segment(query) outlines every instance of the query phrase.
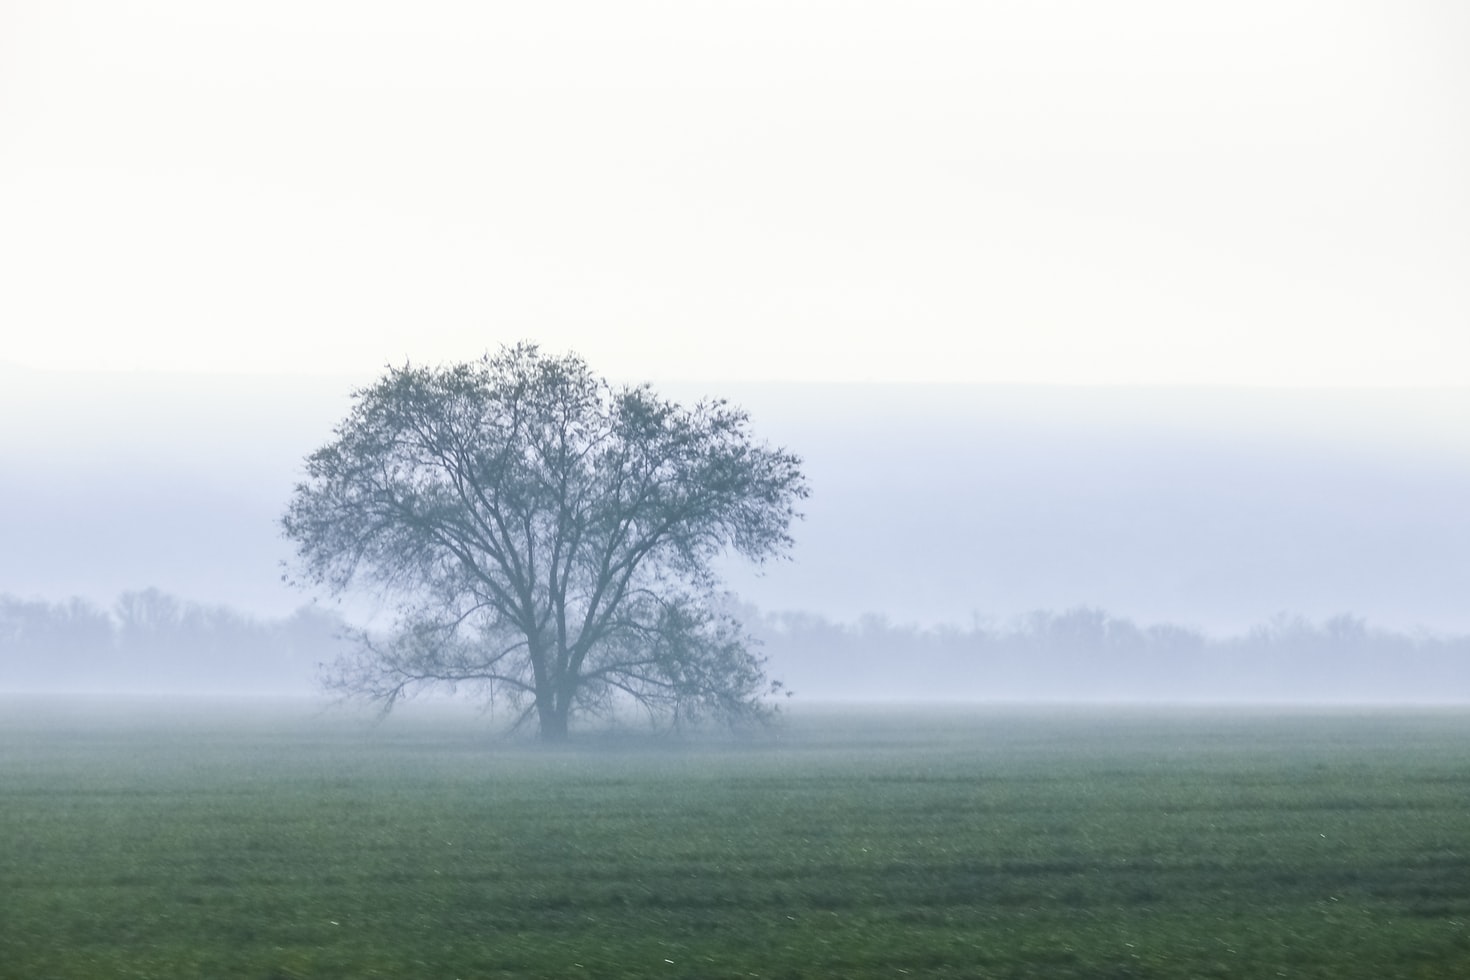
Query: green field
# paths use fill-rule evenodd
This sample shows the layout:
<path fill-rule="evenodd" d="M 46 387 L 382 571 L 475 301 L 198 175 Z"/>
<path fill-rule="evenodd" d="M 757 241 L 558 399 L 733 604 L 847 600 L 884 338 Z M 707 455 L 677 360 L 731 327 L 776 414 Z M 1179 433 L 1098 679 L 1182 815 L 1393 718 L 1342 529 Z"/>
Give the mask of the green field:
<path fill-rule="evenodd" d="M 419 708 L 376 727 L 355 716 L 286 705 L 72 702 L 0 700 L 0 976 L 21 978 L 556 977 L 792 977 L 933 976 L 1019 978 L 1282 977 L 1470 977 L 1470 710 L 958 709 L 792 709 L 772 734 L 743 742 L 659 740 L 632 736 L 553 749 L 489 738 L 479 716 Z"/>

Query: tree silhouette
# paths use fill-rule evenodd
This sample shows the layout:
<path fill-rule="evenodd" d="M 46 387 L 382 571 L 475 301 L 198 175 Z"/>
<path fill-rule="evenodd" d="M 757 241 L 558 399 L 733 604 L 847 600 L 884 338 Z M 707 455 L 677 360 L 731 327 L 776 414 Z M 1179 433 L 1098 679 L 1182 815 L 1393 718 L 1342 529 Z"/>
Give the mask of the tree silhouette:
<path fill-rule="evenodd" d="M 491 698 L 506 697 L 525 719 L 535 715 L 544 739 L 563 739 L 575 713 L 608 711 L 624 700 L 641 705 L 655 720 L 758 717 L 771 688 L 738 623 L 722 613 L 713 559 L 730 550 L 758 563 L 785 553 L 797 502 L 809 493 L 797 456 L 753 441 L 746 414 L 718 399 L 686 407 L 658 398 L 648 386 L 616 387 L 595 376 L 577 355 L 551 357 L 524 343 L 471 362 L 439 368 L 393 367 L 377 383 L 354 393 L 354 405 L 329 444 L 311 455 L 282 522 L 306 581 L 337 592 L 370 585 L 399 603 L 399 618 L 389 639 L 361 635 L 357 653 L 339 663 L 331 683 L 389 706 L 424 685 L 468 686 Z"/>

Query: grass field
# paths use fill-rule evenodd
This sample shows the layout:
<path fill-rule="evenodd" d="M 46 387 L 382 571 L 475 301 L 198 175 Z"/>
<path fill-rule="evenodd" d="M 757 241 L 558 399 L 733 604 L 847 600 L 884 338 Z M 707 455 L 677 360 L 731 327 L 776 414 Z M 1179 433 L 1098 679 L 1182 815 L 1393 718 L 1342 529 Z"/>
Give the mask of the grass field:
<path fill-rule="evenodd" d="M 556 750 L 489 739 L 475 715 L 420 710 L 373 728 L 357 717 L 286 705 L 6 701 L 0 706 L 0 976 L 20 978 L 563 977 L 798 977 L 933 976 L 1017 978 L 1290 977 L 1470 978 L 1470 711 L 940 708 L 927 710 L 794 708 L 773 735 L 740 743 L 629 738 Z"/>

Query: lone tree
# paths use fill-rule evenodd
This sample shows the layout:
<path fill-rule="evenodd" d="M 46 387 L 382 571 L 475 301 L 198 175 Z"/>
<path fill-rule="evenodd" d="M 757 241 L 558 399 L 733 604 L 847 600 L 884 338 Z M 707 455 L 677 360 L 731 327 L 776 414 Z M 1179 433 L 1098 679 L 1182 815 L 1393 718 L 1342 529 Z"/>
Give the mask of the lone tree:
<path fill-rule="evenodd" d="M 713 559 L 730 550 L 760 564 L 787 551 L 797 502 L 809 494 L 797 455 L 753 441 L 745 413 L 717 399 L 685 407 L 661 399 L 647 386 L 613 387 L 576 355 L 553 357 L 525 343 L 473 362 L 438 368 L 403 366 L 353 394 L 353 407 L 330 443 L 306 458 L 307 480 L 296 487 L 281 526 L 296 546 L 301 577 L 336 594 L 365 585 L 398 602 L 399 616 L 388 639 L 359 634 L 356 652 L 338 662 L 328 684 L 390 707 L 404 695 L 429 686 L 468 687 L 492 700 L 502 698 L 520 712 L 517 725 L 535 716 L 543 739 L 562 740 L 572 717 L 635 702 L 655 721 L 759 718 L 780 682 L 768 682 L 738 623 L 722 612 Z"/>

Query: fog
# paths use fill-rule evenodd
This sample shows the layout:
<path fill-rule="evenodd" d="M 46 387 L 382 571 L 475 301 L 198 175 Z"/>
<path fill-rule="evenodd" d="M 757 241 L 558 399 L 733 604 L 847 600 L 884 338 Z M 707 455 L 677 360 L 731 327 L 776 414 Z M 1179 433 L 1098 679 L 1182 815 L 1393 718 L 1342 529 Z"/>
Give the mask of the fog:
<path fill-rule="evenodd" d="M 1369 697 L 1465 696 L 1465 648 L 1452 638 L 1470 633 L 1470 525 L 1462 518 L 1470 477 L 1470 390 L 940 386 L 775 384 L 660 387 L 678 399 L 722 395 L 750 409 L 756 434 L 803 454 L 813 491 L 790 559 L 758 571 L 731 564 L 727 578 L 773 661 L 803 696 L 1076 696 Z M 370 603 L 333 604 L 281 582 L 289 547 L 275 525 L 307 453 L 327 440 L 356 378 L 52 373 L 7 368 L 1 388 L 0 589 L 14 611 L 88 607 L 118 631 L 107 648 L 140 650 L 119 624 L 120 597 L 154 588 L 173 602 L 177 622 L 212 623 L 214 667 L 184 669 L 181 650 L 149 656 L 151 680 L 129 689 L 154 690 L 207 687 L 215 677 L 242 684 L 219 651 L 278 641 L 297 610 L 317 598 L 321 614 L 373 625 Z M 301 690 L 332 647 L 328 628 L 258 675 L 263 688 Z M 0 687 L 84 689 L 121 683 L 122 672 L 97 674 L 90 686 L 64 671 L 19 671 L 11 665 Z M 1345 643 L 1364 664 L 1351 683 L 1327 680 Z M 1212 661 L 1158 661 L 1205 648 Z M 1087 626 L 1064 644 L 1052 626 Z M 1097 675 L 1080 673 L 1067 657 L 1085 657 Z M 877 680 L 898 662 L 903 680 Z M 44 648 L 32 630 L 27 657 Z M 1419 679 L 1384 685 L 1407 670 Z"/>
<path fill-rule="evenodd" d="M 725 397 L 750 410 L 755 434 L 802 455 L 812 491 L 788 561 L 722 571 L 802 695 L 859 696 L 811 649 L 916 650 L 1024 649 L 1022 674 L 913 672 L 911 693 L 1037 693 L 1028 679 L 1085 674 L 1032 648 L 1066 646 L 1048 623 L 1071 623 L 1120 664 L 1115 638 L 1137 634 L 1223 649 L 1294 622 L 1293 643 L 1363 634 L 1384 649 L 1470 634 L 1470 412 L 1467 254 L 1470 8 L 1441 3 L 1051 4 L 446 4 L 21 2 L 0 7 L 0 590 L 31 658 L 54 659 L 41 635 L 72 623 L 126 661 L 149 654 L 156 687 L 246 683 L 244 675 L 185 669 L 190 643 L 231 653 L 283 640 L 301 607 L 374 630 L 393 618 L 366 596 L 338 601 L 289 587 L 278 520 L 311 453 L 383 364 L 458 362 L 525 338 L 676 398 Z M 1118 694 L 1229 687 L 1217 673 L 1149 686 L 1120 666 Z M 29 684 L 125 682 L 91 661 L 23 678 Z M 161 596 L 154 640 L 124 625 L 140 595 Z"/>
<path fill-rule="evenodd" d="M 1040 611 L 1001 622 L 924 629 L 871 615 L 849 624 L 808 613 L 766 613 L 746 605 L 735 609 L 785 690 L 807 701 L 940 701 L 1462 703 L 1470 699 L 1470 637 L 1398 632 L 1372 626 L 1358 617 L 1338 616 L 1319 623 L 1281 614 L 1237 636 L 1212 637 L 1174 624 L 1141 624 L 1094 609 Z M 226 607 L 190 603 L 153 589 L 123 594 L 105 608 L 81 599 L 52 603 L 0 595 L 0 692 L 57 694 L 282 695 L 301 697 L 322 694 L 323 668 L 350 650 L 345 621 L 337 612 L 306 606 L 286 618 L 251 617 Z"/>
<path fill-rule="evenodd" d="M 1320 619 L 1348 611 L 1390 627 L 1470 631 L 1470 531 L 1461 506 L 1470 494 L 1470 390 L 911 386 L 770 387 L 745 393 L 764 432 L 806 454 L 814 491 L 793 564 L 738 580 L 741 593 L 766 609 L 802 608 L 848 621 L 870 611 L 933 625 L 1089 604 L 1149 622 L 1175 621 L 1217 632 L 1241 631 L 1283 610 Z"/>

